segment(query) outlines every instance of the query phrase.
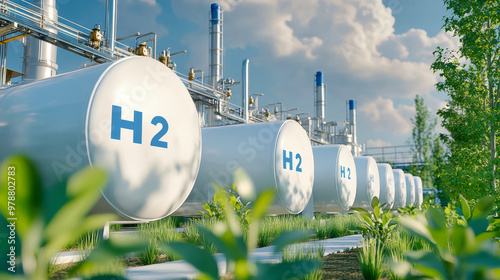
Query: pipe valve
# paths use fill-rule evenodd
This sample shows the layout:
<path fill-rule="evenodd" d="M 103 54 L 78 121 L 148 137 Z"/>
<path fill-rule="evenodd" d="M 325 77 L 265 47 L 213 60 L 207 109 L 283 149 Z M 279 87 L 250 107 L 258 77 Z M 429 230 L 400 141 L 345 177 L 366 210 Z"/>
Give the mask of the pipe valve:
<path fill-rule="evenodd" d="M 103 39 L 103 35 L 102 33 L 99 25 L 95 25 L 91 32 L 89 37 L 90 37 L 91 46 L 96 49 L 100 49 L 101 44 Z"/>

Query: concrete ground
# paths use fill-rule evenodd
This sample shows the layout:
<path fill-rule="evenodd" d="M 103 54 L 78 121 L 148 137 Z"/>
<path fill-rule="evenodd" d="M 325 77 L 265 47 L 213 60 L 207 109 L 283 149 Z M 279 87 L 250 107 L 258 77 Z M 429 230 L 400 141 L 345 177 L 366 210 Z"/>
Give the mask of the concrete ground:
<path fill-rule="evenodd" d="M 137 267 L 131 268 L 126 270 L 126 277 L 133 280 L 146 279 L 154 280 L 167 279 L 195 279 L 197 275 L 196 269 L 184 261 L 176 261 Z M 361 246 L 362 237 L 360 234 L 324 240 L 296 244 L 292 245 L 293 250 L 300 248 L 315 248 L 319 246 L 324 246 L 324 256 L 340 252 Z M 281 254 L 274 253 L 274 246 L 254 249 L 250 255 L 252 259 L 259 262 L 276 263 L 281 261 Z M 220 276 L 226 274 L 226 264 L 225 257 L 221 254 L 215 254 L 219 269 Z"/>

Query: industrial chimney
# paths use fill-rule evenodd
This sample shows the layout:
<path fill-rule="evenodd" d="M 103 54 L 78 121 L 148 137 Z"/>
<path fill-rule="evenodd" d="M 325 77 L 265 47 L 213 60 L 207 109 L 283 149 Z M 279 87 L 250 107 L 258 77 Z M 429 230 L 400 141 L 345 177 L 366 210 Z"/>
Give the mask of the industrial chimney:
<path fill-rule="evenodd" d="M 28 36 L 25 44 L 24 69 L 25 74 L 24 79 L 28 81 L 37 80 L 49 77 L 55 76 L 59 65 L 56 64 L 57 52 L 57 47 L 49 43 L 41 41 L 31 36 Z M 40 12 L 44 19 L 41 23 L 41 27 L 52 33 L 58 33 L 55 29 L 50 26 L 54 26 L 58 19 L 58 15 L 56 7 L 56 0 L 34 0 L 33 3 L 36 7 L 40 7 Z"/>
<path fill-rule="evenodd" d="M 315 91 L 315 109 L 317 121 L 317 126 L 315 128 L 320 129 L 323 122 L 325 118 L 325 86 L 323 80 L 323 74 L 320 70 L 316 73 L 315 80 L 316 84 Z"/>
<path fill-rule="evenodd" d="M 215 89 L 219 80 L 223 78 L 223 16 L 222 8 L 216 3 L 211 4 L 210 21 L 209 25 L 210 35 L 210 58 L 209 65 L 210 69 L 211 85 Z"/>
<path fill-rule="evenodd" d="M 249 122 L 249 59 L 245 59 L 243 62 L 242 69 L 242 105 L 245 122 Z"/>
<path fill-rule="evenodd" d="M 352 135 L 353 151 L 352 149 L 354 157 L 359 155 L 359 150 L 357 146 L 356 121 L 357 123 L 357 108 L 356 101 L 354 100 L 349 100 L 349 120 L 350 134 Z"/>

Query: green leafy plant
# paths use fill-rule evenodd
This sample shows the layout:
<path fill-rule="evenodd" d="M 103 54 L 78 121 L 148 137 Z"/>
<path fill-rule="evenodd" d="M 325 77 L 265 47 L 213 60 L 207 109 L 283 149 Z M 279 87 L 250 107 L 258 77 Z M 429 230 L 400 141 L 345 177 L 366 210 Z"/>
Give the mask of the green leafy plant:
<path fill-rule="evenodd" d="M 21 274 L 15 279 L 47 279 L 51 263 L 51 258 L 68 244 L 74 244 L 81 236 L 90 231 L 98 230 L 108 221 L 116 219 L 114 215 L 106 214 L 100 214 L 88 215 L 91 209 L 100 197 L 100 189 L 106 185 L 106 173 L 98 168 L 85 168 L 76 173 L 67 180 L 50 187 L 42 185 L 35 167 L 28 159 L 22 156 L 15 156 L 7 159 L 1 164 L 0 175 L 0 201 L 12 201 L 16 204 L 0 203 L 0 212 L 5 220 L 15 218 L 14 222 L 9 222 L 13 227 L 11 233 L 15 231 L 16 240 L 11 244 L 3 241 L 0 245 L 1 252 L 10 252 L 10 246 L 14 246 L 17 263 L 14 268 L 15 272 Z M 105 250 L 107 244 L 115 241 L 105 240 L 92 252 L 87 260 L 72 271 L 76 274 L 85 272 L 85 266 L 89 268 L 90 260 L 96 250 L 104 255 L 106 260 L 117 256 L 116 252 Z M 3 270 L 0 274 L 0 279 L 9 279 L 14 275 Z M 142 249 L 142 244 L 128 240 L 127 244 L 136 244 L 132 249 Z M 15 185 L 15 194 L 7 187 Z M 6 263 L 2 253 L 2 263 Z M 22 270 L 18 264 L 22 262 Z"/>
<path fill-rule="evenodd" d="M 235 279 L 277 279 L 290 272 L 294 266 L 300 266 L 306 268 L 297 275 L 297 277 L 305 275 L 319 267 L 319 263 L 314 261 L 312 266 L 309 260 L 298 260 L 276 264 L 262 263 L 256 263 L 249 258 L 249 252 L 257 246 L 259 227 L 260 222 L 274 198 L 275 195 L 273 190 L 268 190 L 261 193 L 254 202 L 252 212 L 252 217 L 248 226 L 248 234 L 245 242 L 244 234 L 241 225 L 233 208 L 230 202 L 229 195 L 225 192 L 220 192 L 222 199 L 220 200 L 224 215 L 224 219 L 216 223 L 214 227 L 210 229 L 203 227 L 199 227 L 200 234 L 205 236 L 212 241 L 220 252 L 225 255 L 227 263 L 228 271 L 233 274 Z M 195 267 L 200 273 L 200 279 L 218 279 L 219 275 L 219 271 L 215 258 L 207 252 L 193 245 L 180 242 L 173 242 L 162 246 L 166 252 L 173 252 L 179 255 L 186 261 Z M 286 245 L 291 243 L 308 237 L 311 233 L 303 232 L 293 231 L 283 233 L 274 240 L 275 252 L 283 252 Z"/>
<path fill-rule="evenodd" d="M 415 277 L 419 275 L 434 279 L 498 279 L 500 275 L 500 249 L 498 243 L 494 242 L 491 238 L 500 236 L 500 231 L 489 231 L 490 225 L 488 217 L 494 206 L 494 198 L 487 196 L 478 201 L 473 209 L 469 208 L 465 200 L 462 200 L 462 209 L 463 215 L 459 220 L 463 221 L 448 226 L 445 213 L 441 209 L 434 207 L 429 208 L 426 217 L 419 215 L 415 218 L 401 218 L 400 223 L 412 234 L 427 241 L 431 246 L 432 251 L 412 251 L 405 254 L 406 260 L 392 263 L 391 266 L 394 273 L 401 277 Z M 411 264 L 415 265 L 413 270 Z"/>
<path fill-rule="evenodd" d="M 379 279 L 382 277 L 384 270 L 383 265 L 383 253 L 382 255 L 384 245 L 380 241 L 376 239 L 364 239 L 363 244 L 361 252 L 358 256 L 358 258 L 363 277 L 367 280 L 374 280 Z"/>
<path fill-rule="evenodd" d="M 399 213 L 403 216 L 408 216 L 415 217 L 419 211 L 419 209 L 418 208 L 413 206 L 414 205 L 410 205 L 403 208 L 398 209 Z"/>
<path fill-rule="evenodd" d="M 373 213 L 368 212 L 367 210 L 360 208 L 352 208 L 352 210 L 358 212 L 363 220 L 362 224 L 360 228 L 362 232 L 363 237 L 365 238 L 375 239 L 383 243 L 389 238 L 396 225 L 391 214 L 390 210 L 384 210 L 383 205 L 381 206 L 377 197 L 373 197 L 372 203 Z"/>
<path fill-rule="evenodd" d="M 250 201 L 245 204 L 241 201 L 241 199 L 237 192 L 236 184 L 233 183 L 232 187 L 226 186 L 227 191 L 223 189 L 216 191 L 211 201 L 201 204 L 205 211 L 199 211 L 204 217 L 211 218 L 222 219 L 224 216 L 224 209 L 222 200 L 229 199 L 230 204 L 238 219 L 243 226 L 248 226 L 250 218 L 250 209 L 248 208 Z"/>
<path fill-rule="evenodd" d="M 450 203 L 450 201 L 444 209 L 444 212 L 447 224 L 451 226 L 457 223 L 459 216 L 456 209 L 457 209 L 454 205 L 454 203 Z"/>
<path fill-rule="evenodd" d="M 142 265 L 147 265 L 154 264 L 160 256 L 161 252 L 158 247 L 158 244 L 156 240 L 152 239 L 153 240 L 149 240 L 149 243 L 146 249 L 140 252 L 137 256 Z"/>
<path fill-rule="evenodd" d="M 317 263 L 321 263 L 324 255 L 325 250 L 323 246 L 301 248 L 303 247 L 288 246 L 283 252 L 282 262 L 288 263 L 296 261 L 300 261 L 305 260 L 310 262 L 313 266 Z M 304 280 L 317 280 L 322 279 L 323 275 L 322 269 L 320 265 L 317 269 L 301 277 L 295 277 L 295 271 L 289 271 L 291 272 L 282 278 L 290 278 Z M 297 268 L 300 270 L 301 268 Z"/>

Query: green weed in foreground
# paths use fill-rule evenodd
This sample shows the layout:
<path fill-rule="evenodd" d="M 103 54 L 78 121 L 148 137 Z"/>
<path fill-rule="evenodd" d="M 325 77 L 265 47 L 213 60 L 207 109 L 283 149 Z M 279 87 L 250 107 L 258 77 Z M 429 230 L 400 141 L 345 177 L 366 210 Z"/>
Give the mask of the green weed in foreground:
<path fill-rule="evenodd" d="M 261 193 L 257 198 L 253 204 L 251 221 L 248 226 L 248 234 L 245 239 L 241 225 L 234 210 L 231 206 L 228 199 L 222 199 L 221 202 L 224 209 L 224 220 L 219 222 L 211 229 L 204 227 L 198 227 L 199 233 L 212 241 L 220 252 L 225 256 L 227 262 L 228 272 L 234 275 L 234 279 L 281 279 L 286 273 L 290 273 L 294 267 L 304 267 L 305 269 L 296 275 L 299 277 L 305 275 L 319 267 L 318 262 L 313 262 L 313 265 L 305 266 L 305 260 L 274 264 L 266 263 L 257 263 L 249 258 L 250 251 L 256 247 L 258 238 L 259 229 L 259 225 L 268 208 L 272 204 L 275 195 L 273 190 L 268 190 Z M 199 272 L 202 279 L 219 279 L 219 273 L 217 262 L 211 254 L 193 245 L 181 242 L 174 242 L 163 246 L 164 250 L 168 252 L 172 251 L 177 254 L 181 255 L 183 259 L 195 267 Z M 283 233 L 274 240 L 274 248 L 276 253 L 281 253 L 288 244 L 308 237 L 310 233 L 304 232 L 293 231 Z M 252 193 L 253 189 L 252 185 L 247 176 L 245 176 L 243 184 L 252 188 L 248 193 Z"/>
<path fill-rule="evenodd" d="M 379 240 L 375 239 L 364 239 L 363 244 L 361 252 L 358 256 L 360 266 L 364 279 L 369 280 L 376 280 L 381 278 L 384 272 L 383 265 L 383 244 Z"/>
<path fill-rule="evenodd" d="M 495 222 L 490 224 L 491 219 L 488 215 L 494 210 L 494 198 L 487 196 L 478 201 L 474 208 L 470 208 L 466 200 L 461 197 L 463 217 L 458 218 L 459 222 L 449 225 L 443 210 L 433 207 L 429 208 L 426 216 L 420 215 L 413 219 L 401 218 L 400 222 L 412 235 L 417 236 L 430 244 L 432 251 L 412 251 L 405 254 L 405 261 L 392 262 L 391 266 L 394 273 L 401 277 L 412 278 L 420 275 L 428 278 L 439 279 L 500 279 L 500 247 L 492 238 L 500 236 L 500 231 L 492 229 Z"/>
<path fill-rule="evenodd" d="M 18 261 L 15 267 L 16 279 L 33 279 L 40 280 L 47 279 L 49 273 L 53 273 L 51 266 L 51 257 L 67 245 L 74 242 L 85 233 L 103 227 L 106 222 L 115 219 L 114 215 L 105 214 L 89 215 L 90 211 L 101 196 L 100 189 L 106 185 L 106 173 L 98 168 L 85 168 L 71 176 L 67 181 L 63 181 L 53 186 L 43 186 L 34 165 L 27 159 L 21 156 L 7 158 L 1 165 L 0 172 L 0 190 L 7 190 L 15 178 L 16 186 L 16 227 L 15 232 L 18 238 L 16 256 Z M 127 238 L 112 238 L 99 243 L 85 261 L 81 262 L 70 271 L 70 277 L 80 275 L 89 278 L 92 272 L 106 268 L 113 259 L 133 251 L 142 250 L 145 244 L 138 240 Z M 12 215 L 7 203 L 0 203 L 0 212 L 3 219 Z M 13 274 L 8 274 L 6 269 L 0 272 L 0 279 L 11 279 Z M 8 243 L 3 241 L 0 245 L 0 252 L 9 252 Z M 8 201 L 8 191 L 1 191 L 0 196 L 0 201 Z M 4 259 L 7 254 L 2 254 L 0 260 L 3 265 L 8 264 Z M 22 270 L 19 265 L 22 261 Z"/>
<path fill-rule="evenodd" d="M 373 212 L 371 213 L 361 208 L 354 208 L 351 210 L 357 211 L 361 216 L 363 220 L 362 224 L 360 228 L 365 239 L 374 239 L 378 241 L 383 244 L 390 238 L 392 232 L 396 226 L 391 213 L 390 210 L 384 209 L 383 205 L 380 205 L 378 198 L 374 197 L 371 204 L 372 204 Z"/>
<path fill-rule="evenodd" d="M 288 279 L 290 278 L 304 280 L 317 280 L 322 279 L 323 275 L 321 263 L 325 250 L 323 246 L 313 247 L 308 247 L 304 248 L 291 245 L 292 246 L 287 247 L 283 252 L 282 262 L 287 263 L 304 260 L 310 261 L 309 265 L 307 262 L 302 265 L 306 265 L 304 266 L 314 265 L 317 263 L 321 264 L 318 268 L 301 277 L 297 277 L 292 270 L 288 275 L 283 275 L 284 278 Z M 300 271 L 302 267 L 296 268 Z"/>
<path fill-rule="evenodd" d="M 149 240 L 149 243 L 146 249 L 140 252 L 137 256 L 142 265 L 147 265 L 154 264 L 160 256 L 161 252 L 158 248 L 158 243 L 156 240 L 152 239 L 153 240 Z"/>

